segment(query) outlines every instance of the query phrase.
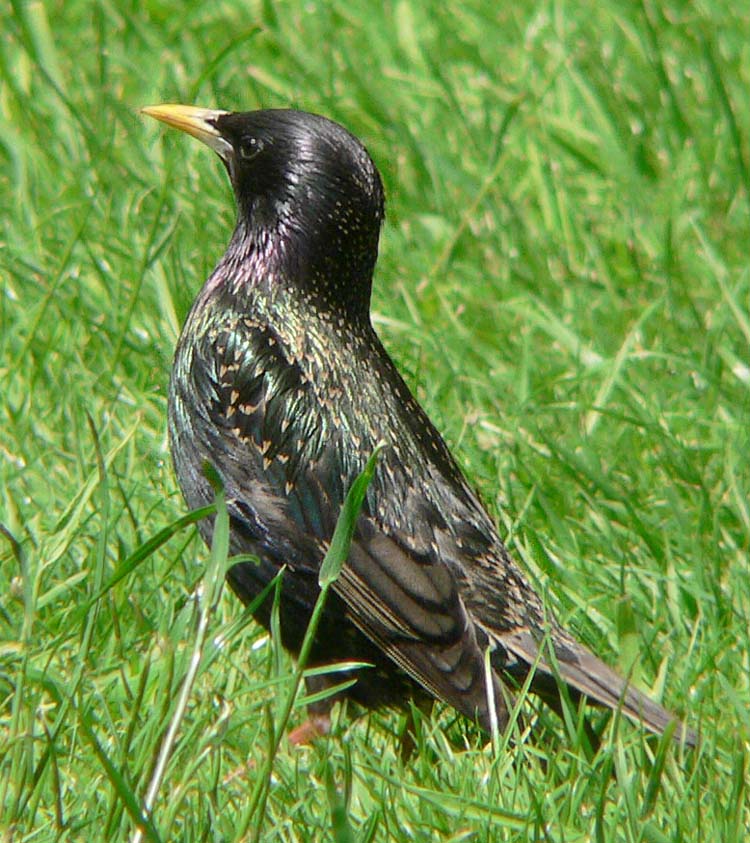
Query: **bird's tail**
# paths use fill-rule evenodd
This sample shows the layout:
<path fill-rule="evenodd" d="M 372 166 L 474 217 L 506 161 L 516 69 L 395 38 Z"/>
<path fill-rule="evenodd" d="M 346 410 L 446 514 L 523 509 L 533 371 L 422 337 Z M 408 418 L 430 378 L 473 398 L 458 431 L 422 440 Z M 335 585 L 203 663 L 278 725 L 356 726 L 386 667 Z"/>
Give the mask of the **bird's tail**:
<path fill-rule="evenodd" d="M 697 734 L 687 727 L 660 705 L 656 703 L 635 688 L 582 645 L 566 635 L 562 641 L 554 640 L 555 665 L 551 666 L 544 652 L 546 644 L 537 642 L 529 631 L 521 630 L 502 635 L 500 642 L 507 651 L 530 665 L 537 663 L 537 670 L 553 677 L 557 674 L 561 680 L 594 702 L 616 711 L 620 710 L 631 719 L 642 724 L 651 731 L 661 735 L 672 721 L 677 723 L 674 735 L 675 740 L 694 748 L 699 742 Z"/>

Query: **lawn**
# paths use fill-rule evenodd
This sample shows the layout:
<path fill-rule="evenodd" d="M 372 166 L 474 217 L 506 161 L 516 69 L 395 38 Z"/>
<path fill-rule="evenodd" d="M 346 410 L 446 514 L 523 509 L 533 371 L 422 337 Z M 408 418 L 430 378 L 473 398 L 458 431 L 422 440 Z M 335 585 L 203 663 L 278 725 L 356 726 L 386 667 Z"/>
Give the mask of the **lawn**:
<path fill-rule="evenodd" d="M 143 839 L 192 841 L 732 841 L 750 834 L 750 266 L 750 17 L 743 2 L 461 2 L 218 2 L 28 2 L 0 5 L 0 787 L 0 832 L 6 841 L 132 840 L 170 723 L 178 728 Z M 333 732 L 310 747 L 273 746 L 295 678 L 294 664 L 247 616 L 227 589 L 211 604 L 211 579 L 224 560 L 202 546 L 177 488 L 166 443 L 166 389 L 174 344 L 190 303 L 225 247 L 235 220 L 231 191 L 217 157 L 195 142 L 138 115 L 140 105 L 179 102 L 236 110 L 289 105 L 326 114 L 362 137 L 383 175 L 389 202 L 374 290 L 373 321 L 391 354 L 487 504 L 510 548 L 562 619 L 590 647 L 703 733 L 699 751 L 685 751 L 598 711 L 590 714 L 604 741 L 597 755 L 588 754 L 575 726 L 524 702 L 522 722 L 496 746 L 443 706 L 419 723 L 416 754 L 402 759 L 398 740 L 403 714 L 336 709 Z M 196 681 L 185 684 L 202 619 L 207 624 Z M 306 716 L 297 704 L 290 728 Z"/>

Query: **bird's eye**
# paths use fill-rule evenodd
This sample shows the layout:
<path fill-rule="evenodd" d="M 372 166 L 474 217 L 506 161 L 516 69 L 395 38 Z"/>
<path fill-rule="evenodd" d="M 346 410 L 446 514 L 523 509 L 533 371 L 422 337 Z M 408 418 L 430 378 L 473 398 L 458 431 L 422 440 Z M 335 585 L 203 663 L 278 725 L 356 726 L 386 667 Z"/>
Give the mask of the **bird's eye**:
<path fill-rule="evenodd" d="M 239 157 L 246 161 L 250 161 L 257 157 L 262 151 L 264 147 L 263 141 L 261 139 L 254 137 L 247 137 L 242 139 L 238 147 Z"/>

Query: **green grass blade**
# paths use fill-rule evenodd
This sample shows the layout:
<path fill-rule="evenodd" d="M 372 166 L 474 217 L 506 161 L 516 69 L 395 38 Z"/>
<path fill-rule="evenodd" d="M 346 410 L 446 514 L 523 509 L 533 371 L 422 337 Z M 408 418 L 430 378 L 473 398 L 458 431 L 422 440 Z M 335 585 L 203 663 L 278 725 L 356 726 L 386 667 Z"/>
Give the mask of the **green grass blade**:
<path fill-rule="evenodd" d="M 339 575 L 342 567 L 347 558 L 357 519 L 363 503 L 367 489 L 373 477 L 379 455 L 385 446 L 381 444 L 376 447 L 368 460 L 364 470 L 355 480 L 349 490 L 339 517 L 327 552 L 321 565 L 318 581 L 321 588 L 326 588 L 335 582 Z"/>

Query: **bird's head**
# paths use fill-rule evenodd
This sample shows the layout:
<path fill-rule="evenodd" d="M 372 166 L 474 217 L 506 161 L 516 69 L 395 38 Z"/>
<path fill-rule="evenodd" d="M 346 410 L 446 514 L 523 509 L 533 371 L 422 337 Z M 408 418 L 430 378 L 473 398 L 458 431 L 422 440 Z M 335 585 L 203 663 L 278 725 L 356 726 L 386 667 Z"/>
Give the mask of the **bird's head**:
<path fill-rule="evenodd" d="M 237 113 L 178 105 L 161 105 L 144 108 L 143 112 L 192 135 L 211 147 L 220 157 L 228 170 L 238 204 L 238 223 L 231 247 L 239 258 L 260 253 L 272 275 L 314 297 L 319 306 L 336 311 L 343 307 L 352 316 L 367 318 L 372 273 L 376 260 L 379 234 L 384 215 L 384 195 L 380 175 L 362 143 L 340 125 L 320 116 L 296 110 L 274 109 Z"/>

